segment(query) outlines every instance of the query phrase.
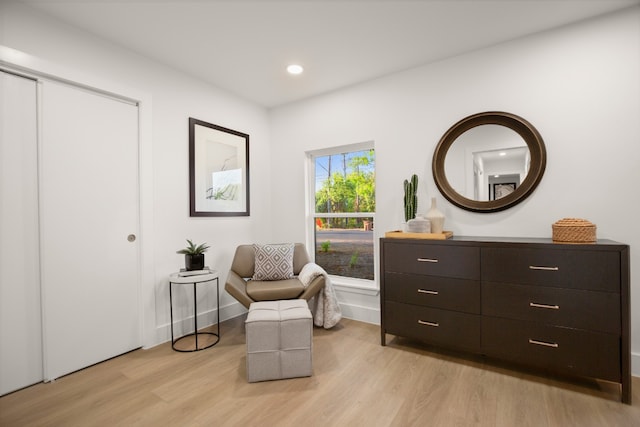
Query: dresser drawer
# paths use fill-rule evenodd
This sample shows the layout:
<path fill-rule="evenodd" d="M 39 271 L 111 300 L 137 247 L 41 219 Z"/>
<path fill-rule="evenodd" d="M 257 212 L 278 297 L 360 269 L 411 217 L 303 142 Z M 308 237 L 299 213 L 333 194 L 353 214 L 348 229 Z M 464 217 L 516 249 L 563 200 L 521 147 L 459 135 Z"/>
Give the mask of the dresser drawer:
<path fill-rule="evenodd" d="M 478 280 L 480 276 L 480 249 L 476 247 L 442 245 L 434 244 L 414 244 L 386 243 L 384 247 L 384 271 L 419 274 Z"/>
<path fill-rule="evenodd" d="M 471 313 L 480 314 L 480 282 L 476 280 L 459 279 L 433 276 L 393 273 L 385 273 L 385 299 L 393 301 Z"/>
<path fill-rule="evenodd" d="M 616 335 L 543 325 L 532 322 L 496 318 L 486 316 L 482 317 L 482 349 L 484 354 L 519 363 L 580 376 L 588 376 L 617 382 L 621 381 L 620 356 L 620 338 Z"/>
<path fill-rule="evenodd" d="M 620 256 L 618 252 L 608 251 L 536 249 L 528 248 L 501 248 L 482 248 L 482 281 L 541 285 L 553 287 L 576 288 L 601 291 L 620 292 Z"/>
<path fill-rule="evenodd" d="M 385 328 L 387 333 L 408 337 L 430 343 L 443 345 L 477 352 L 480 348 L 480 315 L 462 313 L 388 301 L 385 305 Z"/>
<path fill-rule="evenodd" d="M 482 284 L 482 314 L 491 316 L 533 321 L 550 325 L 576 328 L 616 334 L 620 334 L 621 329 L 620 314 L 620 294 L 570 289 L 506 284 L 489 282 Z"/>

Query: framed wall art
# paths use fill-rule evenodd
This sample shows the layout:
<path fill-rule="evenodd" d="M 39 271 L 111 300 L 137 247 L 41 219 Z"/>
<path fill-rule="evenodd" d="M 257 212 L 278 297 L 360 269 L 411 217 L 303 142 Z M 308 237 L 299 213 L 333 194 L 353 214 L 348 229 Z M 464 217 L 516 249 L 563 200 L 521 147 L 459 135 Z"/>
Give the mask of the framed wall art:
<path fill-rule="evenodd" d="M 492 200 L 497 200 L 508 195 L 512 193 L 516 190 L 516 183 L 514 182 L 512 183 L 494 183 L 492 191 Z"/>
<path fill-rule="evenodd" d="M 250 212 L 249 173 L 249 135 L 244 133 L 209 123 L 193 118 L 189 118 L 189 163 L 190 185 L 190 216 L 194 217 L 211 216 L 249 216 Z"/>

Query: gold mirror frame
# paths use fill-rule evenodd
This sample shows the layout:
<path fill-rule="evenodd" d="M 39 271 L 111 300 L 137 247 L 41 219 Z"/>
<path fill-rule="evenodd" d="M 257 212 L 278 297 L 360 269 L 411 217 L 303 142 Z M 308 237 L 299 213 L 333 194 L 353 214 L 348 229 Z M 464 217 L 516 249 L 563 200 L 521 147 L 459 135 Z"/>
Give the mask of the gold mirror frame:
<path fill-rule="evenodd" d="M 435 150 L 432 163 L 432 171 L 435 182 L 442 195 L 453 204 L 463 209 L 474 212 L 487 213 L 501 211 L 516 205 L 528 197 L 538 185 L 543 176 L 546 165 L 546 149 L 542 137 L 533 125 L 524 119 L 514 114 L 503 112 L 484 112 L 469 116 L 457 122 L 442 136 Z M 497 200 L 485 201 L 479 201 L 467 198 L 458 193 L 450 184 L 445 173 L 445 160 L 448 150 L 460 135 L 475 127 L 488 124 L 499 125 L 509 128 L 518 133 L 525 141 L 530 152 L 530 166 L 527 175 L 519 187 L 513 192 Z"/>

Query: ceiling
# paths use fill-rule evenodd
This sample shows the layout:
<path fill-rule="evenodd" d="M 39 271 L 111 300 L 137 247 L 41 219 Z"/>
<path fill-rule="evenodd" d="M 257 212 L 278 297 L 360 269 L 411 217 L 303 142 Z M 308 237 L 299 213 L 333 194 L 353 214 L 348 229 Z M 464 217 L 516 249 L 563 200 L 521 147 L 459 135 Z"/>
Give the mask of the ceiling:
<path fill-rule="evenodd" d="M 459 54 L 640 4 L 640 0 L 318 0 L 313 1 L 295 0 L 186 0 L 180 1 L 158 0 L 22 0 L 40 11 L 254 102 L 269 108 L 328 92 Z M 304 66 L 304 74 L 289 76 L 284 69 L 293 62 Z"/>

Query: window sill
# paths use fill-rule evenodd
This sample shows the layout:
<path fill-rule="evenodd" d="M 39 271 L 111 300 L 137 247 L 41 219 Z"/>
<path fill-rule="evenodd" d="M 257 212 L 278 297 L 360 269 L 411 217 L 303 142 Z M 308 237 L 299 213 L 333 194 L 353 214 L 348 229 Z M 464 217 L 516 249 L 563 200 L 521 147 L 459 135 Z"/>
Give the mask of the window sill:
<path fill-rule="evenodd" d="M 354 293 L 373 296 L 377 296 L 379 293 L 379 289 L 375 281 L 376 280 L 369 280 L 350 278 L 342 276 L 338 276 L 330 275 L 331 282 L 336 290 L 344 292 Z"/>

